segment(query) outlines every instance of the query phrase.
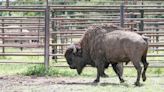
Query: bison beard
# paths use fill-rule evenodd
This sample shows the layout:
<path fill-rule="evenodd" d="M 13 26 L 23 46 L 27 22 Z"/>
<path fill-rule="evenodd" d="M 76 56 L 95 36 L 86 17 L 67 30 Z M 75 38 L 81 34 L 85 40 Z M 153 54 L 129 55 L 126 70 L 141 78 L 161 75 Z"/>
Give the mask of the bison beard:
<path fill-rule="evenodd" d="M 99 82 L 101 74 L 102 76 L 105 68 L 105 62 L 109 63 L 107 64 L 111 63 L 114 68 L 115 66 L 115 69 L 114 70 L 119 77 L 119 78 L 121 82 L 122 77 L 122 73 L 119 74 L 119 69 L 122 70 L 122 68 L 117 68 L 116 66 L 121 63 L 124 62 L 132 62 L 137 71 L 137 79 L 135 83 L 135 85 L 139 86 L 140 84 L 140 77 L 142 68 L 140 64 L 140 60 L 142 62 L 144 66 L 144 70 L 142 74 L 143 81 L 147 80 L 146 79 L 146 75 L 145 75 L 148 65 L 146 58 L 147 53 L 148 45 L 147 41 L 143 39 L 143 37 L 133 32 L 121 31 L 112 31 L 108 33 L 103 29 L 99 28 L 101 29 L 95 30 L 88 30 L 84 35 L 82 39 L 78 45 L 80 46 L 76 46 L 67 49 L 65 55 L 67 61 L 69 65 L 69 66 L 74 67 L 78 72 L 80 74 L 85 66 L 88 65 L 95 66 L 97 69 L 97 77 L 94 82 Z M 100 33 L 100 35 L 96 35 L 99 33 Z M 73 50 L 76 49 L 76 51 Z"/>

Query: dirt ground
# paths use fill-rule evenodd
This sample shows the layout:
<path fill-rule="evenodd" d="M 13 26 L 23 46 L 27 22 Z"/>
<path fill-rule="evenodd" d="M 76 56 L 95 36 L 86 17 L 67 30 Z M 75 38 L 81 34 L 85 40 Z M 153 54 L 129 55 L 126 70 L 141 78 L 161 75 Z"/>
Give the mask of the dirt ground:
<path fill-rule="evenodd" d="M 73 77 L 75 78 L 67 77 L 44 77 L 26 76 L 0 76 L 0 92 L 91 92 L 89 91 L 96 92 L 110 92 L 110 90 L 117 89 L 118 91 L 119 92 L 131 92 L 135 87 L 133 84 L 135 80 L 135 77 L 131 77 L 125 78 L 129 80 L 127 81 L 123 84 L 120 84 L 118 78 L 116 77 L 102 78 L 100 83 L 98 84 L 94 84 L 91 82 L 95 79 L 92 77 Z M 141 92 L 153 92 L 156 90 L 160 90 L 157 92 L 164 90 L 164 77 L 156 77 L 154 78 L 147 78 L 149 79 L 148 82 L 143 83 L 142 86 L 144 86 L 140 88 Z M 150 87 L 151 87 L 150 90 L 152 91 L 144 91 L 149 88 Z M 135 92 L 139 92 L 137 88 Z M 117 92 L 116 90 L 115 92 Z M 157 86 L 154 86 L 155 85 Z M 156 88 L 153 88 L 154 87 Z M 107 89 L 109 90 L 106 90 Z"/>

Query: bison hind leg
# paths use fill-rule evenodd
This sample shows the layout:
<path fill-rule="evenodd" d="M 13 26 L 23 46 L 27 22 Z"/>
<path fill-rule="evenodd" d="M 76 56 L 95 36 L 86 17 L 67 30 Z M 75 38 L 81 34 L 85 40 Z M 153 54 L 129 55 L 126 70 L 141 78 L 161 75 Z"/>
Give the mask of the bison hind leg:
<path fill-rule="evenodd" d="M 144 68 L 142 75 L 143 82 L 144 81 L 146 81 L 146 71 L 149 64 L 146 59 L 146 55 L 144 55 L 143 57 L 142 55 L 142 60 L 141 60 L 143 64 Z"/>
<path fill-rule="evenodd" d="M 115 72 L 119 78 L 120 82 L 120 83 L 124 83 L 125 82 L 123 78 L 122 79 L 123 71 L 123 63 L 115 63 L 111 65 L 113 66 L 112 67 Z"/>
<path fill-rule="evenodd" d="M 139 57 L 134 57 L 136 58 L 132 58 L 131 60 L 134 66 L 137 71 L 137 78 L 135 84 L 136 86 L 140 86 L 140 80 L 142 69 L 141 65 L 140 64 L 141 58 Z"/>

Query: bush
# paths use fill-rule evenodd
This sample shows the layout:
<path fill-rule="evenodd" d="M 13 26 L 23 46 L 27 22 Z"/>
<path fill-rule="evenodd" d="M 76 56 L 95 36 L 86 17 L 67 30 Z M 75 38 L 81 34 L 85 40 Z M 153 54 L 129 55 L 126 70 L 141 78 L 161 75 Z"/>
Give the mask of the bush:
<path fill-rule="evenodd" d="M 44 65 L 35 65 L 37 66 L 32 66 L 28 67 L 27 72 L 25 72 L 25 75 L 30 76 L 31 75 L 42 76 L 46 75 L 46 67 L 45 69 Z"/>
<path fill-rule="evenodd" d="M 44 65 L 34 65 L 36 66 L 32 66 L 28 67 L 27 71 L 24 73 L 24 75 L 29 76 L 33 75 L 36 76 L 77 76 L 77 73 L 72 71 L 69 71 L 69 69 L 63 68 L 56 68 L 52 67 L 48 69 L 50 70 L 46 71 L 46 67 L 45 69 Z"/>

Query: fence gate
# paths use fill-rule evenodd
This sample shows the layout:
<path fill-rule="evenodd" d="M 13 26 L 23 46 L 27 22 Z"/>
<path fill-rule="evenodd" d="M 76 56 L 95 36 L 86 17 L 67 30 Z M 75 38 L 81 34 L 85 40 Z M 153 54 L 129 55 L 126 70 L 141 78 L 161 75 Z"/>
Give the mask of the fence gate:
<path fill-rule="evenodd" d="M 17 63 L 36 64 L 45 64 L 45 65 L 48 70 L 49 60 L 49 7 L 38 8 L 32 7 L 18 7 L 6 6 L 8 7 L 4 7 L 0 8 L 1 15 L 0 18 L 0 45 L 1 49 L 0 56 L 5 60 L 1 60 L 0 63 Z M 25 56 L 23 57 L 30 56 L 28 57 L 33 58 L 33 56 L 37 56 L 36 60 L 26 60 L 22 59 L 19 61 L 16 59 L 6 60 L 6 58 L 11 58 L 14 56 L 20 57 Z M 34 16 L 30 15 L 32 14 L 36 15 Z"/>

